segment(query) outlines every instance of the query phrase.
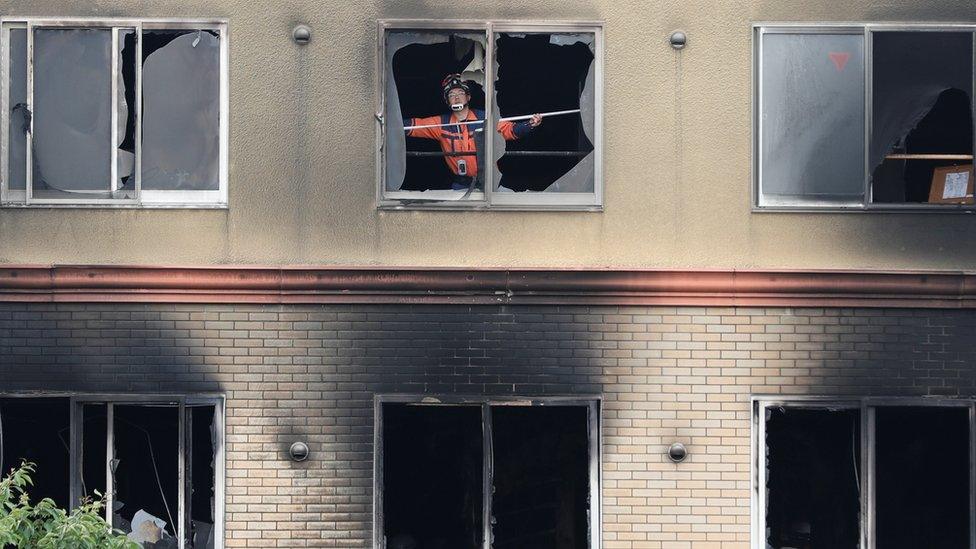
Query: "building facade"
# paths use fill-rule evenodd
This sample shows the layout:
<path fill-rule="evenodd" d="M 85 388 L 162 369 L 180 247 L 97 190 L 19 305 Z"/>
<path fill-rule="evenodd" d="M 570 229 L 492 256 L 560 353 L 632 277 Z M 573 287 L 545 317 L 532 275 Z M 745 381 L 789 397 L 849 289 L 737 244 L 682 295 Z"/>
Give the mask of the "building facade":
<path fill-rule="evenodd" d="M 3 206 L 0 210 L 0 469 L 27 457 L 38 464 L 36 491 L 67 506 L 96 490 L 108 496 L 111 522 L 147 547 L 609 548 L 975 547 L 976 282 L 967 237 L 973 234 L 973 91 L 976 24 L 968 3 L 731 3 L 406 3 L 246 5 L 232 2 L 84 3 L 39 0 L 27 6 L 3 1 Z M 467 119 L 450 110 L 448 74 L 465 83 Z"/>

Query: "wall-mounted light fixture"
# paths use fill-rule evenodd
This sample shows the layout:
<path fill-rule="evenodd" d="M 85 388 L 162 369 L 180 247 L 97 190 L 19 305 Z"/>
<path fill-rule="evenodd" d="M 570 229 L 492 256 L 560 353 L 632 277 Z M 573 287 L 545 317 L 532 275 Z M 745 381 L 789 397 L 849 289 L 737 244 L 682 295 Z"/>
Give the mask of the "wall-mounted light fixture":
<path fill-rule="evenodd" d="M 668 457 L 671 461 L 675 463 L 679 463 L 685 460 L 688 453 L 686 448 L 681 442 L 676 442 L 671 444 L 669 448 L 667 453 Z"/>
<path fill-rule="evenodd" d="M 289 449 L 289 455 L 292 460 L 296 462 L 300 462 L 304 461 L 308 458 L 310 451 L 306 443 L 299 441 L 292 444 Z"/>
<path fill-rule="evenodd" d="M 297 44 L 302 45 L 309 43 L 311 36 L 311 31 L 310 27 L 304 24 L 301 24 L 296 26 L 293 30 L 293 39 Z"/>
<path fill-rule="evenodd" d="M 669 38 L 670 45 L 677 50 L 683 49 L 686 45 L 687 41 L 687 37 L 685 33 L 679 30 L 672 33 Z"/>

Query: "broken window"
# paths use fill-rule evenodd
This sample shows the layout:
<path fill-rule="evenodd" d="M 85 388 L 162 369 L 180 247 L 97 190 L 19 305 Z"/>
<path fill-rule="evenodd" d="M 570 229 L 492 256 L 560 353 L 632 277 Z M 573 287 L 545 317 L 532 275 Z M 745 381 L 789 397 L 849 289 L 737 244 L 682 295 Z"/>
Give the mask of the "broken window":
<path fill-rule="evenodd" d="M 214 398 L 140 399 L 136 401 L 109 401 L 79 396 L 68 398 L 0 398 L 0 469 L 7 471 L 24 460 L 38 464 L 31 496 L 35 498 L 50 497 L 64 509 L 84 498 L 106 497 L 106 521 L 143 547 L 212 549 L 222 546 L 222 503 L 219 488 L 222 435 L 220 401 Z"/>
<path fill-rule="evenodd" d="M 0 403 L 0 476 L 4 476 L 25 461 L 37 464 L 36 474 L 32 475 L 33 485 L 29 493 L 34 503 L 43 498 L 51 498 L 62 508 L 67 507 L 69 500 L 69 471 L 71 458 L 69 449 L 70 425 L 70 404 L 67 398 L 1 398 Z"/>
<path fill-rule="evenodd" d="M 567 25 L 556 28 L 521 28 L 489 23 L 481 27 L 452 30 L 428 29 L 397 29 L 387 24 L 383 37 L 383 94 L 380 121 L 383 164 L 380 197 L 382 205 L 476 206 L 589 208 L 601 205 L 600 107 L 600 28 Z"/>
<path fill-rule="evenodd" d="M 877 209 L 973 205 L 973 34 L 973 26 L 862 25 L 858 26 L 787 27 L 760 26 L 755 30 L 758 68 L 756 96 L 757 206 L 776 208 L 811 207 Z"/>
<path fill-rule="evenodd" d="M 766 526 L 767 546 L 772 548 L 855 549 L 859 547 L 860 466 L 860 415 L 857 409 L 790 408 L 769 408 L 766 419 Z"/>
<path fill-rule="evenodd" d="M 874 32 L 873 37 L 873 101 L 871 153 L 870 164 L 873 201 L 889 203 L 941 203 L 946 200 L 972 204 L 973 105 L 973 32 Z M 946 187 L 946 174 L 940 182 L 934 178 L 939 167 L 959 168 L 951 179 L 963 184 L 955 190 L 952 182 Z M 932 185 L 941 186 L 942 192 L 932 195 Z"/>
<path fill-rule="evenodd" d="M 458 405 L 388 402 L 381 404 L 380 485 L 381 519 L 377 524 L 379 545 L 393 549 L 480 548 L 488 539 L 493 547 L 590 548 L 597 535 L 594 531 L 599 480 L 590 473 L 596 469 L 597 407 L 595 402 L 565 402 L 537 405 L 466 402 Z"/>
<path fill-rule="evenodd" d="M 957 548 L 962 549 L 970 547 L 971 484 L 970 473 L 970 408 L 954 408 L 880 407 L 875 412 L 876 434 L 876 501 L 875 510 L 876 546 L 888 549 L 905 549 L 923 547 Z"/>
<path fill-rule="evenodd" d="M 10 68 L 4 88 L 3 124 L 7 151 L 4 160 L 3 201 L 8 204 L 113 204 L 146 205 L 219 204 L 226 203 L 226 113 L 221 110 L 226 103 L 224 25 L 134 21 L 130 26 L 105 26 L 83 20 L 52 23 L 44 20 L 3 23 L 5 61 Z"/>
<path fill-rule="evenodd" d="M 858 402 L 758 402 L 756 407 L 759 434 L 757 487 L 759 531 L 765 534 L 753 546 L 776 549 L 801 548 L 805 549 L 879 547 L 899 549 L 921 547 L 970 548 L 971 541 L 972 496 L 976 493 L 971 472 L 973 402 L 967 401 L 946 401 L 940 404 L 865 399 Z"/>

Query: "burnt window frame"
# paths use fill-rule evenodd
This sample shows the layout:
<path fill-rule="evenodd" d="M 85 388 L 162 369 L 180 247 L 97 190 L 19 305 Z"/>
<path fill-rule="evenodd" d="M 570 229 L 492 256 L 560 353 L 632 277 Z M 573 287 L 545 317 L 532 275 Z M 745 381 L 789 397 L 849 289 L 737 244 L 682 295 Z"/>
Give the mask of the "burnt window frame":
<path fill-rule="evenodd" d="M 548 211 L 602 211 L 604 196 L 604 141 L 603 118 L 604 68 L 604 23 L 596 21 L 549 21 L 385 19 L 377 22 L 376 90 L 376 146 L 375 155 L 376 177 L 375 194 L 376 208 L 386 210 L 417 209 L 444 210 L 525 210 Z M 426 199 L 417 191 L 386 191 L 386 122 L 384 118 L 386 110 L 386 75 L 387 33 L 404 32 L 455 32 L 484 33 L 486 38 L 485 65 L 485 110 L 488 123 L 493 127 L 498 117 L 495 101 L 494 79 L 495 35 L 499 33 L 593 34 L 594 118 L 593 153 L 594 169 L 593 192 L 586 193 L 534 192 L 496 192 L 492 190 L 497 168 L 492 160 L 494 151 L 491 139 L 485 139 L 484 190 L 471 193 L 472 199 L 458 200 L 452 196 L 441 199 Z"/>
<path fill-rule="evenodd" d="M 0 207 L 89 208 L 194 208 L 222 209 L 228 206 L 229 157 L 229 37 L 228 21 L 223 18 L 123 18 L 2 16 L 0 22 L 0 130 Z M 31 159 L 30 143 L 32 136 L 28 134 L 26 185 L 24 191 L 8 189 L 8 146 L 10 117 L 9 98 L 9 31 L 13 28 L 26 29 L 28 38 L 27 79 L 27 106 L 33 110 L 33 55 L 31 46 L 33 30 L 38 28 L 87 29 L 103 29 L 111 31 L 113 46 L 117 44 L 121 31 L 134 30 L 136 34 L 136 58 L 140 60 L 143 41 L 141 35 L 143 31 L 172 30 L 197 30 L 217 33 L 219 40 L 219 60 L 220 66 L 218 99 L 219 105 L 218 136 L 218 190 L 145 190 L 141 189 L 142 99 L 142 60 L 135 63 L 135 102 L 130 113 L 134 120 L 135 130 L 133 170 L 135 185 L 132 198 L 38 198 L 32 196 Z M 118 96 L 118 80 L 121 58 L 117 47 L 113 47 L 112 62 L 112 142 L 118 142 L 117 106 Z M 118 147 L 111 146 L 111 183 L 114 190 L 118 165 L 116 158 Z"/>
<path fill-rule="evenodd" d="M 976 24 L 955 23 L 813 22 L 757 22 L 752 25 L 752 91 L 751 95 L 752 119 L 751 207 L 753 212 L 827 212 L 842 213 L 861 212 L 908 213 L 976 213 L 976 204 L 951 204 L 874 202 L 869 150 L 872 141 L 873 93 L 873 38 L 876 33 L 895 32 L 967 32 L 973 34 L 973 65 L 972 69 L 973 91 L 970 101 L 973 118 L 974 136 L 971 164 L 976 165 Z M 763 194 L 762 179 L 762 135 L 763 99 L 762 81 L 763 69 L 763 36 L 767 34 L 839 34 L 863 36 L 864 100 L 864 124 L 863 193 L 859 200 L 843 201 L 804 199 L 800 195 L 771 200 Z"/>
<path fill-rule="evenodd" d="M 976 549 L 976 399 L 962 399 L 922 397 L 793 396 L 773 395 L 769 396 L 752 396 L 751 401 L 751 468 L 750 481 L 751 547 L 758 549 L 767 548 L 766 527 L 767 487 L 766 480 L 766 411 L 772 408 L 858 410 L 860 414 L 859 433 L 860 460 L 858 464 L 860 501 L 858 522 L 860 526 L 859 549 L 876 549 L 875 513 L 876 477 L 875 465 L 876 461 L 875 413 L 877 409 L 890 407 L 929 408 L 943 408 L 948 407 L 968 409 L 969 433 L 969 549 Z"/>
<path fill-rule="evenodd" d="M 113 436 L 112 407 L 117 405 L 151 407 L 162 406 L 178 408 L 179 429 L 178 461 L 179 465 L 178 488 L 178 508 L 175 512 L 180 517 L 177 532 L 178 549 L 183 549 L 185 545 L 184 533 L 189 526 L 191 518 L 185 503 L 190 500 L 191 488 L 186 470 L 190 466 L 186 462 L 187 452 L 185 448 L 189 433 L 185 432 L 187 409 L 193 407 L 212 407 L 214 430 L 214 524 L 213 532 L 215 549 L 222 549 L 225 544 L 226 454 L 226 408 L 224 395 L 214 394 L 153 394 L 18 392 L 0 392 L 0 399 L 60 399 L 69 401 L 69 500 L 71 508 L 75 508 L 84 496 L 81 477 L 84 460 L 83 449 L 84 405 L 105 404 L 107 408 L 105 450 L 106 486 L 112 486 Z M 113 492 L 107 489 L 105 495 L 104 519 L 110 526 L 113 522 Z M 6 469 L 15 464 L 5 464 Z"/>
<path fill-rule="evenodd" d="M 383 464 L 384 455 L 383 436 L 383 406 L 389 404 L 437 407 L 480 407 L 482 422 L 482 466 L 483 476 L 482 505 L 483 549 L 491 549 L 492 522 L 493 452 L 491 410 L 496 407 L 578 407 L 587 409 L 589 487 L 588 491 L 589 509 L 587 518 L 588 528 L 588 549 L 598 549 L 602 548 L 602 423 L 602 397 L 598 395 L 586 396 L 559 396 L 537 397 L 431 395 L 415 394 L 382 394 L 374 396 L 373 439 L 373 547 L 386 548 L 383 513 L 383 493 L 384 489 Z"/>

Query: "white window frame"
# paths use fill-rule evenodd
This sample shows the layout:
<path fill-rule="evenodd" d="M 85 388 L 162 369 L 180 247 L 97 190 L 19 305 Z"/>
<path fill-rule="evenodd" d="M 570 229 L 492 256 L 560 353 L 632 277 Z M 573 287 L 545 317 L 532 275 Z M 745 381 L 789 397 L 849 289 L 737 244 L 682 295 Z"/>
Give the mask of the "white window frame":
<path fill-rule="evenodd" d="M 186 514 L 185 504 L 190 494 L 185 473 L 186 411 L 189 406 L 213 406 L 215 426 L 214 454 L 214 548 L 220 549 L 224 548 L 225 532 L 226 437 L 225 410 L 225 399 L 223 395 L 205 394 L 101 394 L 44 392 L 40 393 L 0 393 L 0 398 L 8 399 L 19 398 L 36 400 L 45 399 L 68 399 L 70 404 L 69 433 L 70 458 L 69 463 L 69 501 L 72 508 L 76 507 L 82 496 L 81 472 L 83 465 L 83 418 L 82 407 L 86 404 L 103 404 L 107 405 L 106 438 L 106 485 L 104 517 L 109 526 L 113 521 L 113 494 L 111 488 L 114 484 L 111 462 L 114 456 L 113 407 L 117 405 L 149 406 L 156 405 L 165 405 L 178 408 L 179 418 L 179 461 L 178 512 L 180 523 L 177 528 L 178 549 L 185 549 L 185 530 L 191 518 Z"/>
<path fill-rule="evenodd" d="M 752 166 L 752 211 L 757 212 L 868 212 L 944 213 L 976 213 L 976 204 L 968 205 L 913 203 L 873 203 L 869 150 L 872 137 L 873 95 L 873 37 L 875 33 L 886 32 L 969 32 L 973 34 L 973 91 L 971 99 L 976 129 L 976 24 L 928 23 L 874 23 L 840 22 L 832 23 L 762 22 L 752 24 L 753 34 L 752 69 L 753 77 L 752 108 L 753 113 Z M 863 178 L 864 192 L 862 200 L 849 202 L 806 200 L 791 198 L 771 199 L 762 195 L 762 125 L 763 105 L 762 72 L 764 68 L 762 44 L 764 34 L 822 34 L 826 33 L 856 35 L 864 37 L 864 140 L 864 171 Z M 974 147 L 972 163 L 976 164 L 976 135 L 974 135 Z"/>
<path fill-rule="evenodd" d="M 225 208 L 228 203 L 229 101 L 229 43 L 228 22 L 224 19 L 110 18 L 0 17 L 0 110 L 0 128 L 2 132 L 0 150 L 0 204 L 4 207 L 81 207 L 133 208 Z M 131 114 L 135 121 L 134 197 L 130 199 L 38 198 L 32 196 L 32 132 L 27 135 L 26 188 L 22 191 L 8 189 L 8 144 L 10 119 L 9 90 L 9 28 L 27 28 L 27 106 L 33 113 L 33 30 L 38 27 L 55 28 L 98 28 L 111 30 L 113 43 L 112 60 L 112 143 L 118 143 L 117 107 L 119 63 L 121 62 L 117 45 L 120 30 L 134 29 L 136 33 L 135 104 Z M 219 36 L 220 60 L 218 190 L 199 191 L 185 190 L 143 190 L 141 186 L 142 106 L 142 30 L 200 30 L 216 32 Z M 113 190 L 117 184 L 117 147 L 111 146 L 111 183 Z"/>
<path fill-rule="evenodd" d="M 924 408 L 949 407 L 969 409 L 969 473 L 970 531 L 969 549 L 976 549 L 976 401 L 968 399 L 913 397 L 777 396 L 754 396 L 751 400 L 751 458 L 752 472 L 750 476 L 751 492 L 751 548 L 766 549 L 766 509 L 767 503 L 766 468 L 766 410 L 773 408 L 814 409 L 843 409 L 860 411 L 860 459 L 859 463 L 860 479 L 860 534 L 859 547 L 863 549 L 876 549 L 875 520 L 875 410 L 884 407 L 911 407 Z"/>
<path fill-rule="evenodd" d="M 376 204 L 379 209 L 524 210 L 603 211 L 603 170 L 604 137 L 603 126 L 604 50 L 603 22 L 583 21 L 550 22 L 544 21 L 426 20 L 379 20 L 377 28 L 378 36 L 376 106 Z M 485 33 L 487 44 L 485 55 L 485 112 L 492 129 L 497 123 L 498 113 L 494 106 L 494 58 L 496 33 L 563 33 L 592 34 L 594 38 L 594 134 L 592 139 L 594 160 L 594 190 L 590 193 L 531 192 L 494 192 L 492 188 L 497 168 L 493 159 L 493 140 L 486 135 L 484 155 L 485 160 L 484 191 L 473 192 L 466 200 L 457 200 L 463 192 L 451 191 L 386 191 L 385 122 L 384 118 L 386 101 L 386 37 L 388 33 L 402 31 L 433 32 L 437 31 Z"/>
<path fill-rule="evenodd" d="M 386 547 L 383 526 L 383 492 L 384 488 L 383 467 L 383 418 L 382 409 L 384 404 L 398 404 L 418 406 L 455 407 L 480 407 L 483 427 L 482 461 L 483 473 L 482 503 L 483 549 L 491 549 L 492 529 L 492 501 L 493 481 L 491 408 L 507 406 L 534 407 L 570 406 L 587 409 L 589 480 L 588 549 L 600 549 L 602 545 L 602 431 L 602 398 L 597 396 L 504 397 L 442 395 L 392 394 L 374 396 L 373 511 L 373 547 L 381 549 Z"/>

